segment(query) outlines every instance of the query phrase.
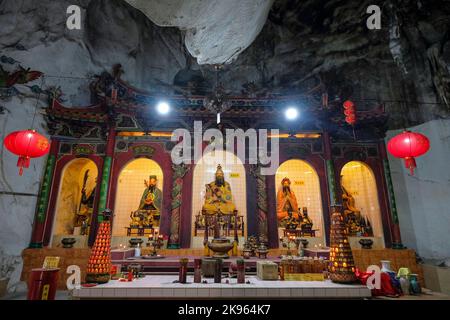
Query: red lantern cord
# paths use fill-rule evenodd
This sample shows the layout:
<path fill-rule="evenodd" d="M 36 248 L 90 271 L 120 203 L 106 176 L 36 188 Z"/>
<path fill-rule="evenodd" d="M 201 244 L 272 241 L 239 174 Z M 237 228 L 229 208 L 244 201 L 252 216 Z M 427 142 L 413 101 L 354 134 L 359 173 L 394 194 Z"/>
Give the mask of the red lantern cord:
<path fill-rule="evenodd" d="M 403 158 L 405 163 L 405 167 L 410 170 L 411 175 L 414 175 L 414 169 L 417 167 L 416 163 L 415 158 L 427 153 L 430 148 L 430 143 L 428 138 L 422 134 L 409 131 L 405 130 L 404 132 L 394 137 L 388 142 L 387 149 L 394 157 L 399 158 Z"/>

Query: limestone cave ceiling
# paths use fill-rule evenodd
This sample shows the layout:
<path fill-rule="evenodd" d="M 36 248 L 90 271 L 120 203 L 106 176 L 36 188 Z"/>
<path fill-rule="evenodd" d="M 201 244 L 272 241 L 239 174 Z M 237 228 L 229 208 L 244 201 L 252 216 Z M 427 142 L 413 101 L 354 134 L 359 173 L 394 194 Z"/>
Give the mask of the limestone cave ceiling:
<path fill-rule="evenodd" d="M 262 96 L 270 94 L 291 95 L 306 92 L 322 84 L 332 99 L 364 100 L 359 104 L 360 109 L 370 108 L 379 101 L 384 101 L 391 116 L 391 128 L 419 123 L 433 118 L 448 117 L 450 105 L 450 0 L 397 0 L 381 1 L 311 0 L 205 1 L 109 0 L 13 1 L 0 1 L 0 47 L 3 55 L 13 58 L 25 66 L 41 71 L 48 75 L 65 75 L 88 78 L 111 68 L 113 64 L 120 63 L 124 71 L 122 78 L 138 88 L 165 94 L 208 94 L 214 87 L 216 74 L 213 64 L 224 64 L 218 75 L 227 93 L 235 95 Z M 73 104 L 82 104 L 81 97 L 88 97 L 86 81 L 64 81 L 48 78 L 47 83 L 61 86 L 67 101 Z M 81 31 L 68 31 L 65 27 L 66 16 L 62 14 L 70 4 L 77 4 L 83 8 L 83 25 Z M 366 28 L 367 6 L 377 3 L 382 9 L 382 29 L 370 31 Z"/>
<path fill-rule="evenodd" d="M 253 42 L 265 24 L 273 0 L 250 0 L 245 1 L 239 0 L 211 0 L 207 1 L 197 0 L 170 0 L 166 1 L 150 0 L 124 0 L 141 11 L 157 25 L 163 27 L 172 26 L 184 31 L 184 41 L 187 49 L 192 56 L 196 58 L 199 64 L 217 64 L 230 63 Z"/>

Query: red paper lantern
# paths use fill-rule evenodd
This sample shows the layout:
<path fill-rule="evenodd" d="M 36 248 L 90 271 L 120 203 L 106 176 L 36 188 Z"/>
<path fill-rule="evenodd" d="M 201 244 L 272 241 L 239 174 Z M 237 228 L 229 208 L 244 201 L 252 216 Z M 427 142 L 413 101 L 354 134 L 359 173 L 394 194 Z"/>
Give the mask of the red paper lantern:
<path fill-rule="evenodd" d="M 347 116 L 345 119 L 345 120 L 348 124 L 353 125 L 356 123 L 356 118 L 353 114 L 352 116 Z"/>
<path fill-rule="evenodd" d="M 404 158 L 405 162 L 405 167 L 410 169 L 411 175 L 414 175 L 414 169 L 416 168 L 416 164 L 415 157 L 418 157 L 424 154 L 428 151 L 430 147 L 430 143 L 428 138 L 422 134 L 409 131 L 404 131 L 404 132 L 392 138 L 388 143 L 387 148 L 390 153 L 395 157 L 400 158 Z"/>
<path fill-rule="evenodd" d="M 353 107 L 354 107 L 354 103 L 352 102 L 353 101 L 347 100 L 343 103 L 344 109 L 349 109 Z"/>
<path fill-rule="evenodd" d="M 353 126 L 356 122 L 356 110 L 355 106 L 353 102 L 349 100 L 348 100 L 343 103 L 344 111 L 345 117 L 346 115 L 345 121 L 349 124 Z"/>
<path fill-rule="evenodd" d="M 41 135 L 34 130 L 23 130 L 14 132 L 13 132 L 7 136 L 4 140 L 4 146 L 11 152 L 19 156 L 17 164 L 19 168 L 19 175 L 23 175 L 23 168 L 29 168 L 31 158 L 35 158 L 43 156 L 49 152 L 50 144 L 47 138 Z"/>
<path fill-rule="evenodd" d="M 355 116 L 354 111 L 355 110 L 350 109 L 346 109 L 345 111 L 344 109 L 344 114 L 347 116 Z"/>

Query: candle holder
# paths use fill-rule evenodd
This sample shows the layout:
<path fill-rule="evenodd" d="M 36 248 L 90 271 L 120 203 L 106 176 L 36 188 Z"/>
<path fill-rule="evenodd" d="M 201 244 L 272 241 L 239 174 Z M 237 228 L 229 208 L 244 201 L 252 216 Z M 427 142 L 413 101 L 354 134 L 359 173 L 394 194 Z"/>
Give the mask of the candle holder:
<path fill-rule="evenodd" d="M 158 254 L 157 250 L 160 250 L 163 245 L 163 237 L 164 236 L 160 235 L 155 239 L 157 240 L 149 241 L 150 245 L 153 249 L 150 255 L 150 256 L 154 257 L 158 256 Z"/>

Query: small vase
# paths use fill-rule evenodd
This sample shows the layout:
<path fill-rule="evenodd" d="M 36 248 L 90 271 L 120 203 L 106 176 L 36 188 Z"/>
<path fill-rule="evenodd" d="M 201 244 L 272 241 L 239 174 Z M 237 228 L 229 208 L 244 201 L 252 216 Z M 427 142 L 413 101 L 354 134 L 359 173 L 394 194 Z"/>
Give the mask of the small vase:
<path fill-rule="evenodd" d="M 416 274 L 410 274 L 409 278 L 410 286 L 410 293 L 414 295 L 419 294 L 421 294 L 421 286 L 418 280 L 418 275 Z"/>
<path fill-rule="evenodd" d="M 381 272 L 390 273 L 394 272 L 391 269 L 391 265 L 390 267 L 391 261 L 387 260 L 381 260 L 381 266 L 382 264 Z"/>
<path fill-rule="evenodd" d="M 404 276 L 399 277 L 400 285 L 402 291 L 404 295 L 409 295 L 410 293 L 410 281 Z"/>

